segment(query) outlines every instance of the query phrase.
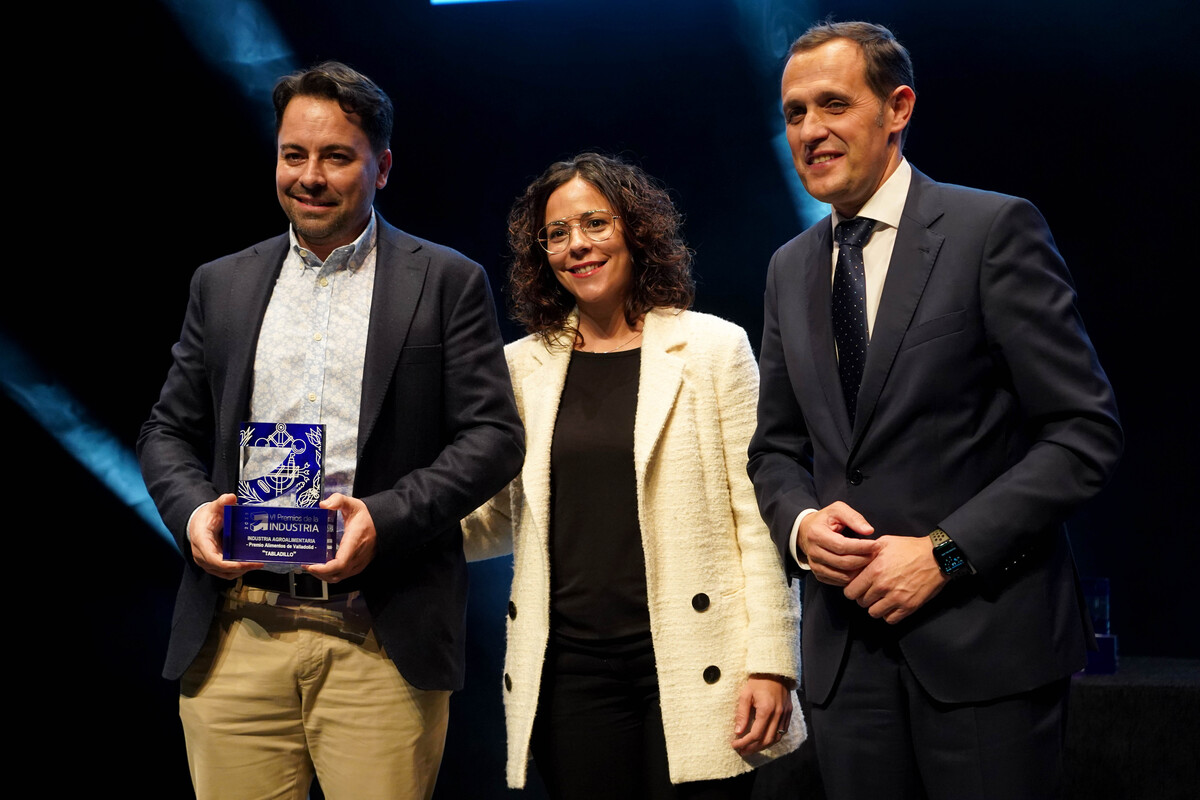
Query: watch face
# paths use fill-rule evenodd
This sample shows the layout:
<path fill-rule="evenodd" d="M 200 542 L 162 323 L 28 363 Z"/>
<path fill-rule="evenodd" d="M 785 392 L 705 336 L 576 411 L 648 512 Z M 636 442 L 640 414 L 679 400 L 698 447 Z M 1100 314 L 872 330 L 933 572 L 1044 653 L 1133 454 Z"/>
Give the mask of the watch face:
<path fill-rule="evenodd" d="M 942 572 L 947 575 L 953 575 L 966 566 L 965 560 L 956 546 L 953 542 L 946 542 L 935 548 L 934 552 L 935 558 Z"/>
<path fill-rule="evenodd" d="M 945 554 L 941 566 L 944 572 L 954 572 L 966 565 L 964 560 L 956 551 Z"/>

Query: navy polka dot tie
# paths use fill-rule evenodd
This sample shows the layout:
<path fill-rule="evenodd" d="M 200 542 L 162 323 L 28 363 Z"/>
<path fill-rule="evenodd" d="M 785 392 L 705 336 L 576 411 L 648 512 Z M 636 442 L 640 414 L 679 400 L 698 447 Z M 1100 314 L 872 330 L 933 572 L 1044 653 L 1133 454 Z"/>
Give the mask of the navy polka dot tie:
<path fill-rule="evenodd" d="M 873 232 L 875 220 L 857 217 L 840 222 L 836 227 L 835 236 L 839 249 L 836 261 L 832 295 L 832 315 L 833 329 L 838 351 L 840 378 L 851 426 L 854 424 L 857 396 L 867 355 L 868 335 L 863 247 Z"/>

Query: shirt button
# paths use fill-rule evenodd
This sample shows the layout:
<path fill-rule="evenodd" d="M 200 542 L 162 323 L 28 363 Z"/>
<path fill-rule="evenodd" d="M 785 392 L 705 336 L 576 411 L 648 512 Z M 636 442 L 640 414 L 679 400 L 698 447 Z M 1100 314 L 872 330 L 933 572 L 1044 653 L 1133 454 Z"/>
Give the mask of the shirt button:
<path fill-rule="evenodd" d="M 318 332 L 319 333 L 315 333 L 313 337 L 314 341 L 320 342 L 323 338 L 322 334 Z"/>
<path fill-rule="evenodd" d="M 328 279 L 326 277 L 322 277 L 319 281 L 319 285 L 322 287 L 327 287 L 329 283 Z"/>
<path fill-rule="evenodd" d="M 314 393 L 310 392 L 307 397 L 310 402 L 315 402 L 317 399 L 317 395 Z"/>

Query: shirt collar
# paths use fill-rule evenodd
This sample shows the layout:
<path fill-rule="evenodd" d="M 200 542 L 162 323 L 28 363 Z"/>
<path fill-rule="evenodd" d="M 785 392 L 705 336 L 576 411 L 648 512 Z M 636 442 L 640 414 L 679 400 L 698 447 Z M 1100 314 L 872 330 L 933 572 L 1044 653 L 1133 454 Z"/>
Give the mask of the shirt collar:
<path fill-rule="evenodd" d="M 324 262 L 309 250 L 299 243 L 293 226 L 289 226 L 289 238 L 291 250 L 299 257 L 303 269 L 312 269 L 331 271 L 342 269 L 357 271 L 364 263 L 376 245 L 376 213 L 372 211 L 367 225 L 362 233 L 353 242 L 333 250 Z"/>
<path fill-rule="evenodd" d="M 861 208 L 856 216 L 869 218 L 888 226 L 898 229 L 904 209 L 912 177 L 912 169 L 906 158 L 903 158 L 895 171 Z M 832 211 L 831 220 L 834 230 L 842 218 L 836 210 Z"/>

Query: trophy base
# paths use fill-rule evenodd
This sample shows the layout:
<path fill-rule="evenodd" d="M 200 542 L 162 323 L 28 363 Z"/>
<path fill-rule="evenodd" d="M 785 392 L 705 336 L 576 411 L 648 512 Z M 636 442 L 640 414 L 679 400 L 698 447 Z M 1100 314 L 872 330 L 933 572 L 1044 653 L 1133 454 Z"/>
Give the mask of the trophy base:
<path fill-rule="evenodd" d="M 1117 636 L 1112 634 L 1096 634 L 1095 637 L 1099 651 L 1087 651 L 1087 664 L 1084 671 L 1088 674 L 1102 675 L 1115 674 L 1118 669 L 1119 660 L 1117 642 Z"/>
<path fill-rule="evenodd" d="M 224 508 L 223 552 L 226 560 L 301 565 L 326 563 L 335 556 L 336 511 L 317 508 L 292 508 L 257 505 L 229 505 Z"/>

